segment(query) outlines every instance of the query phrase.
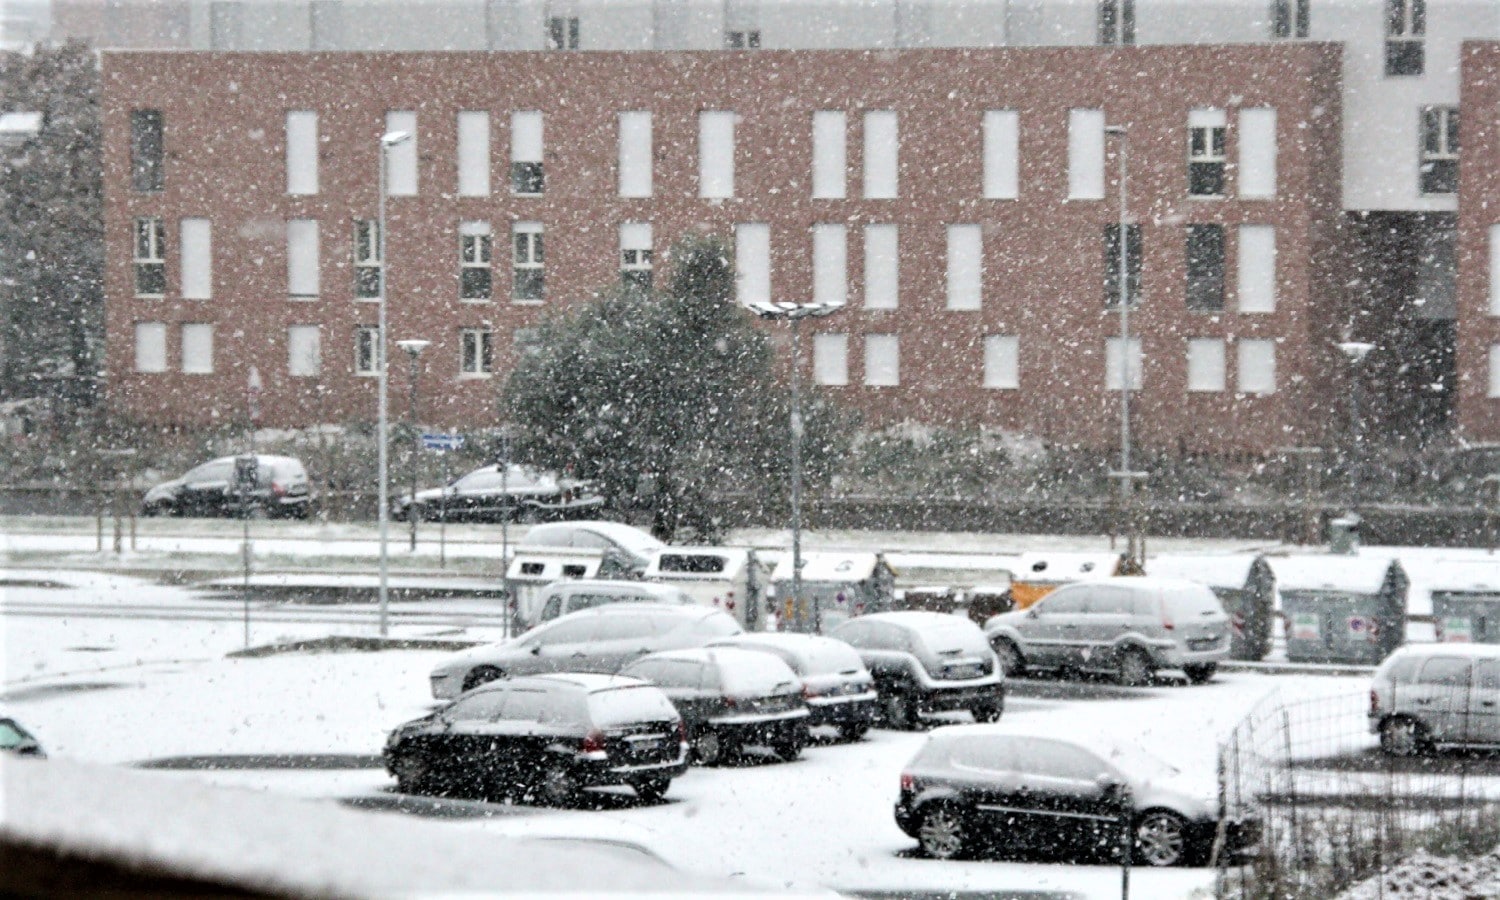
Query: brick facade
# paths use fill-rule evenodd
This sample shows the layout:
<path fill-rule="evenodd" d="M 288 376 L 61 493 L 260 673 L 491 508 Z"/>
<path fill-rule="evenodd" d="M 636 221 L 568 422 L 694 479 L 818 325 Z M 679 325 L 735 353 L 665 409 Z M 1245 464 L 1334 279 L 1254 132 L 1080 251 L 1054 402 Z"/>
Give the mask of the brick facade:
<path fill-rule="evenodd" d="M 1500 57 L 1500 42 L 1466 42 L 1463 47 L 1462 80 L 1463 137 L 1460 188 L 1457 354 L 1459 379 L 1457 408 L 1460 434 L 1471 442 L 1500 442 L 1500 372 L 1491 369 L 1491 353 L 1500 354 L 1500 302 L 1500 293 L 1492 284 L 1497 249 L 1491 236 L 1493 226 L 1500 222 L 1500 167 L 1493 162 L 1500 159 Z"/>

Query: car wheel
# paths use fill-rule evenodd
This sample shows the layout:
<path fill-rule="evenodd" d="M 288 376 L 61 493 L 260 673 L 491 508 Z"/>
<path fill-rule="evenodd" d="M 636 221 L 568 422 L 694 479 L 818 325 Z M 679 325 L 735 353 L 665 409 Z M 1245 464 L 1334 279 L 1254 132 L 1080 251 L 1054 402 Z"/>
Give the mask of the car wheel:
<path fill-rule="evenodd" d="M 729 739 L 710 728 L 699 732 L 693 742 L 693 750 L 696 761 L 703 765 L 720 765 L 727 761 L 733 754 L 733 748 Z"/>
<path fill-rule="evenodd" d="M 843 741 L 848 742 L 856 742 L 863 739 L 870 727 L 867 723 L 861 722 L 862 723 L 840 725 L 840 736 Z"/>
<path fill-rule="evenodd" d="M 931 858 L 945 860 L 956 859 L 963 855 L 967 842 L 966 826 L 957 810 L 947 805 L 937 805 L 925 812 L 918 827 L 918 839 L 922 851 Z"/>
<path fill-rule="evenodd" d="M 1128 686 L 1143 686 L 1149 684 L 1154 676 L 1154 668 L 1149 656 L 1142 650 L 1138 648 L 1128 648 L 1121 653 L 1118 663 L 1117 678 L 1120 684 Z"/>
<path fill-rule="evenodd" d="M 427 760 L 419 755 L 411 754 L 397 757 L 392 766 L 395 771 L 397 790 L 402 793 L 422 793 L 429 779 L 431 768 Z"/>
<path fill-rule="evenodd" d="M 1216 663 L 1208 663 L 1206 664 L 1184 666 L 1184 671 L 1191 683 L 1196 684 L 1205 684 L 1215 676 L 1218 667 Z"/>
<path fill-rule="evenodd" d="M 920 724 L 918 705 L 914 698 L 903 692 L 896 692 L 888 695 L 881 700 L 883 718 L 887 727 L 897 730 L 912 730 Z"/>
<path fill-rule="evenodd" d="M 671 784 L 671 778 L 658 776 L 638 780 L 631 785 L 640 800 L 649 803 L 660 803 L 664 798 Z"/>
<path fill-rule="evenodd" d="M 567 806 L 574 801 L 581 787 L 577 777 L 570 766 L 563 762 L 553 762 L 546 767 L 538 785 L 538 794 L 545 803 L 552 806 Z"/>
<path fill-rule="evenodd" d="M 1003 706 L 999 703 L 989 702 L 976 705 L 970 709 L 971 715 L 976 723 L 992 723 L 1000 720 L 1003 712 Z"/>
<path fill-rule="evenodd" d="M 1380 746 L 1387 755 L 1398 757 L 1410 757 L 1420 755 L 1426 751 L 1428 744 L 1425 730 L 1420 723 L 1413 719 L 1403 716 L 1387 718 L 1380 727 Z"/>
<path fill-rule="evenodd" d="M 794 761 L 801 756 L 807 740 L 806 733 L 800 731 L 780 738 L 772 748 L 783 761 L 790 762 Z"/>
<path fill-rule="evenodd" d="M 501 679 L 504 675 L 500 670 L 492 666 L 479 666 L 469 671 L 463 682 L 462 690 L 467 691 L 484 684 Z"/>
<path fill-rule="evenodd" d="M 1139 863 L 1154 867 L 1168 867 L 1182 864 L 1188 859 L 1187 825 L 1184 819 L 1175 813 L 1165 810 L 1152 810 L 1143 815 L 1137 822 L 1135 830 L 1135 854 Z"/>
<path fill-rule="evenodd" d="M 1024 673 L 1025 665 L 1022 656 L 1014 643 L 1007 639 L 1001 638 L 994 641 L 993 648 L 998 660 L 998 666 L 1002 675 L 1006 677 L 1018 676 Z"/>

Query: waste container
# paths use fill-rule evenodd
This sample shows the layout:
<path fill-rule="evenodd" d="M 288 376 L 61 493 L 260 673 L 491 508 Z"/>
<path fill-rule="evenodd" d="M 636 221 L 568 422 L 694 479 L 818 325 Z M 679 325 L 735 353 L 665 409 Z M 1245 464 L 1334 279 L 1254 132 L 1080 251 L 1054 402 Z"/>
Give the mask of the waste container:
<path fill-rule="evenodd" d="M 1147 575 L 1185 579 L 1208 586 L 1219 599 L 1231 621 L 1230 659 L 1256 661 L 1263 659 L 1270 650 L 1276 591 L 1276 577 L 1264 555 L 1184 554 L 1180 555 L 1153 557 L 1145 565 Z"/>
<path fill-rule="evenodd" d="M 1408 578 L 1399 562 L 1393 559 L 1327 556 L 1271 558 L 1286 632 L 1286 656 L 1291 662 L 1376 665 L 1406 640 Z"/>
<path fill-rule="evenodd" d="M 820 551 L 802 554 L 801 597 L 794 597 L 792 590 L 792 554 L 784 554 L 772 574 L 779 630 L 812 633 L 820 623 L 824 633 L 853 616 L 889 610 L 894 602 L 895 572 L 880 553 L 866 552 L 841 553 Z"/>
<path fill-rule="evenodd" d="M 747 631 L 759 631 L 765 629 L 767 580 L 765 568 L 754 550 L 742 548 L 708 547 L 669 547 L 656 555 L 648 565 L 643 576 L 645 580 L 673 585 L 685 591 L 701 604 L 719 609 L 733 615 Z"/>
<path fill-rule="evenodd" d="M 1330 553 L 1341 555 L 1356 555 L 1359 548 L 1361 517 L 1354 513 L 1350 513 L 1333 519 L 1329 523 L 1329 547 Z"/>

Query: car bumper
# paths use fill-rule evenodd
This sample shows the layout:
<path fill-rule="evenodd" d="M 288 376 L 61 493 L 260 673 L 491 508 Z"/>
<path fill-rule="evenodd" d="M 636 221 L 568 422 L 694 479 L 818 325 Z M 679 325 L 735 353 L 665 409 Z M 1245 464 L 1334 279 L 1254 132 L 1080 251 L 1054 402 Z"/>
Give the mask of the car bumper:
<path fill-rule="evenodd" d="M 870 725 L 875 720 L 878 707 L 878 696 L 873 690 L 865 693 L 831 698 L 812 698 L 807 701 L 810 715 L 809 725 Z"/>
<path fill-rule="evenodd" d="M 740 743 L 753 744 L 773 744 L 796 738 L 805 738 L 811 717 L 807 710 L 797 710 L 791 714 L 770 714 L 715 717 L 706 721 L 703 726 Z"/>
<path fill-rule="evenodd" d="M 966 710 L 981 704 L 995 704 L 1003 707 L 1005 693 L 1003 683 L 994 682 L 980 685 L 928 687 L 917 692 L 917 701 L 924 711 Z"/>
<path fill-rule="evenodd" d="M 1229 642 L 1226 637 L 1210 648 L 1196 650 L 1173 643 L 1165 645 L 1156 645 L 1152 647 L 1152 653 L 1158 668 L 1176 669 L 1186 666 L 1202 665 L 1219 663 L 1229 658 Z"/>
<path fill-rule="evenodd" d="M 613 765 L 606 761 L 580 760 L 576 772 L 581 781 L 589 785 L 607 785 L 628 783 L 641 778 L 660 777 L 675 778 L 685 773 L 689 765 L 686 750 L 680 750 L 676 758 L 668 761 L 635 764 Z"/>

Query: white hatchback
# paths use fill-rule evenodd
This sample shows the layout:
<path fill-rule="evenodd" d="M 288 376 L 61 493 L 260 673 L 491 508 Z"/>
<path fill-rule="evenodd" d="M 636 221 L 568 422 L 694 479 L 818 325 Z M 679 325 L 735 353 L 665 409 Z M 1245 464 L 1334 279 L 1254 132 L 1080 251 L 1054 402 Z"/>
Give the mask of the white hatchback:
<path fill-rule="evenodd" d="M 1382 749 L 1390 755 L 1411 756 L 1442 746 L 1461 747 L 1500 746 L 1500 644 L 1444 644 L 1407 645 L 1393 652 L 1376 670 L 1370 691 L 1369 724 L 1371 732 L 1379 735 Z"/>

